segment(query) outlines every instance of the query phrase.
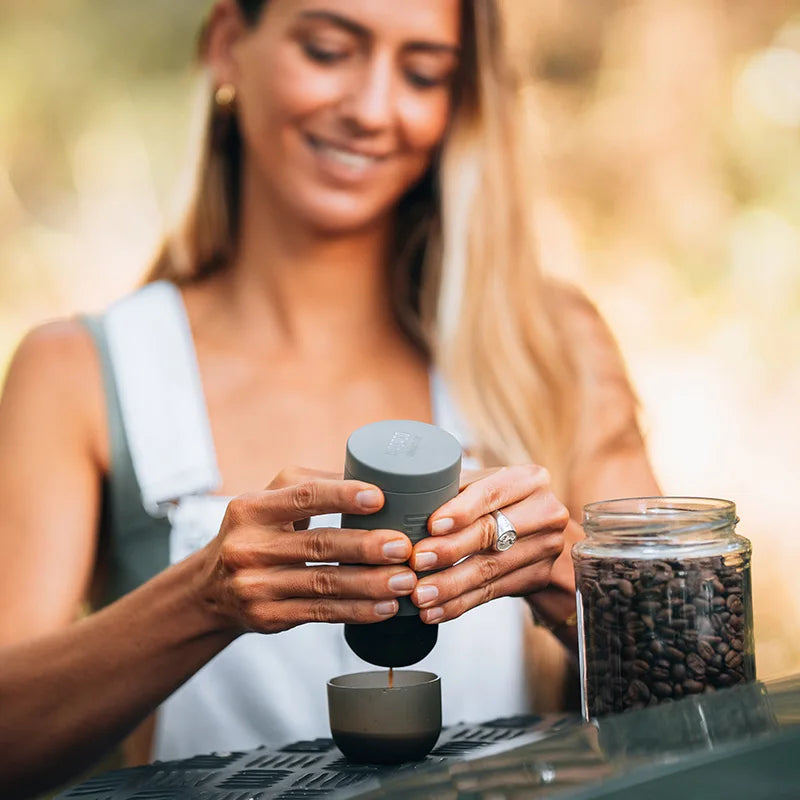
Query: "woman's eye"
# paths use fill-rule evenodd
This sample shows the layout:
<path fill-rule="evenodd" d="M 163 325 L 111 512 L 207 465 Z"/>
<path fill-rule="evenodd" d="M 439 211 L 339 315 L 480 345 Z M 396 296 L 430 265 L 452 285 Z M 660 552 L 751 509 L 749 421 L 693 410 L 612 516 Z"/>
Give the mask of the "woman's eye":
<path fill-rule="evenodd" d="M 448 84 L 448 77 L 432 76 L 410 71 L 406 73 L 406 77 L 410 84 L 415 87 L 421 89 L 429 89 Z"/>
<path fill-rule="evenodd" d="M 304 50 L 311 59 L 319 63 L 326 64 L 334 63 L 346 57 L 347 51 L 341 48 L 326 47 L 311 43 L 304 44 Z"/>

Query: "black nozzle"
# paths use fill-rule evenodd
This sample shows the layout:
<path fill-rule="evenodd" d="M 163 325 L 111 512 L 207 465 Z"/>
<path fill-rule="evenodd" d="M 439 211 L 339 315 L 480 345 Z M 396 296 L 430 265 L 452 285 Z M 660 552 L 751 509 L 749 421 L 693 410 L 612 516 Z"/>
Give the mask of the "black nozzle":
<path fill-rule="evenodd" d="M 352 651 L 362 659 L 374 665 L 395 668 L 403 667 L 418 663 L 433 650 L 437 640 L 438 626 L 424 624 L 418 616 L 398 616 L 386 621 L 373 624 L 345 624 L 345 639 Z"/>

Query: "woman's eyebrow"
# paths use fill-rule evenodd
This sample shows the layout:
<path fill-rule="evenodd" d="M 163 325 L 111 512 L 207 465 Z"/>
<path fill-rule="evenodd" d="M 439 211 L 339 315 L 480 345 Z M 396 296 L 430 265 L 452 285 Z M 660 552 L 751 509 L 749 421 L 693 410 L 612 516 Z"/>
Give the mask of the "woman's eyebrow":
<path fill-rule="evenodd" d="M 333 12 L 321 10 L 310 10 L 301 12 L 300 17 L 304 19 L 320 20 L 326 21 L 345 29 L 358 36 L 364 38 L 368 38 L 372 35 L 369 29 L 348 18 Z"/>
<path fill-rule="evenodd" d="M 457 45 L 427 41 L 411 41 L 403 47 L 407 50 L 419 51 L 437 54 L 442 53 L 455 56 L 459 56 L 461 52 L 461 48 Z"/>
<path fill-rule="evenodd" d="M 300 18 L 326 21 L 342 28 L 361 38 L 372 38 L 372 33 L 370 29 L 345 16 L 326 10 L 308 10 L 300 13 Z M 407 50 L 420 51 L 435 53 L 445 53 L 458 56 L 462 50 L 458 45 L 441 42 L 420 40 L 408 42 L 403 48 Z"/>

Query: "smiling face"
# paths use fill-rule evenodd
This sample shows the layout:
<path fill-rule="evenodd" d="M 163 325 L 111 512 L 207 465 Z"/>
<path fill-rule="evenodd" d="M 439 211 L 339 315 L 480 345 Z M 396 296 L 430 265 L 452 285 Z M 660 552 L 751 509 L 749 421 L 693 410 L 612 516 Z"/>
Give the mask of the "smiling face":
<path fill-rule="evenodd" d="M 459 54 L 461 0 L 269 0 L 257 25 L 230 39 L 230 47 L 216 47 L 210 58 L 217 83 L 231 82 L 237 90 L 237 114 L 245 150 L 246 180 L 257 180 L 272 200 L 316 229 L 337 233 L 362 228 L 389 215 L 401 196 L 425 173 L 445 133 L 451 110 L 451 92 Z"/>

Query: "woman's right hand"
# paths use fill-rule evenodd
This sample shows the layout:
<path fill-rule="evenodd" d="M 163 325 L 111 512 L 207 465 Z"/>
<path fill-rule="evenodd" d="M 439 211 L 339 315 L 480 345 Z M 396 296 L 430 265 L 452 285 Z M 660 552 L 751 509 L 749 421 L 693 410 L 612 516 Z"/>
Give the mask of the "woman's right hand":
<path fill-rule="evenodd" d="M 230 502 L 217 537 L 198 554 L 204 561 L 200 591 L 203 604 L 216 617 L 221 628 L 236 633 L 250 632 L 275 633 L 309 622 L 350 623 L 372 623 L 386 620 L 398 613 L 397 597 L 410 595 L 416 585 L 416 576 L 406 563 L 413 552 L 410 540 L 399 531 L 326 528 L 304 529 L 310 516 L 330 513 L 371 514 L 383 507 L 383 494 L 373 485 L 299 467 L 282 471 L 264 491 L 240 496 Z M 346 566 L 321 562 L 340 562 Z"/>

